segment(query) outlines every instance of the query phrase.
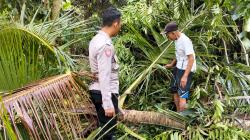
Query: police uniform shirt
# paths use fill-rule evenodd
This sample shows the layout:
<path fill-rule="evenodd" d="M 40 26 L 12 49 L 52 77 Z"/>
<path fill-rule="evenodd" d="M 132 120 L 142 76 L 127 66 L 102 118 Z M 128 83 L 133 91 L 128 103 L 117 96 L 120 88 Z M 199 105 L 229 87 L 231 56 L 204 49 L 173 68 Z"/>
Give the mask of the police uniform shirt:
<path fill-rule="evenodd" d="M 98 80 L 97 80 L 92 83 L 91 84 L 89 88 L 91 90 L 100 90 L 102 95 L 102 104 L 104 109 L 107 109 L 114 108 L 113 105 L 111 98 L 112 97 L 111 93 L 119 93 L 119 85 L 118 72 L 119 66 L 117 63 L 117 56 L 116 56 L 114 47 L 112 43 L 111 39 L 108 34 L 102 31 L 99 31 L 97 35 L 92 39 L 89 45 L 89 59 L 91 70 L 92 73 L 97 76 Z"/>

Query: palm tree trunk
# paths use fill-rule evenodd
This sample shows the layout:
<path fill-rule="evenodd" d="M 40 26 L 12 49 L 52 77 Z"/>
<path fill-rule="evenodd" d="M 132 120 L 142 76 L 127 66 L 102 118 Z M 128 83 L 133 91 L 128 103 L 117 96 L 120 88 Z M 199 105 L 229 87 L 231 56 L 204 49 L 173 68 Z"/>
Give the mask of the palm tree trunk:
<path fill-rule="evenodd" d="M 60 13 L 61 8 L 62 0 L 53 0 L 52 9 L 52 14 L 51 19 L 53 20 L 58 18 Z"/>
<path fill-rule="evenodd" d="M 165 126 L 174 128 L 179 129 L 185 129 L 185 122 L 179 122 L 172 119 L 165 115 L 166 114 L 155 112 L 149 111 L 145 111 L 129 110 L 125 110 L 125 115 L 123 117 L 119 118 L 119 120 L 132 123 L 135 124 L 141 123 L 142 124 L 149 124 Z"/>

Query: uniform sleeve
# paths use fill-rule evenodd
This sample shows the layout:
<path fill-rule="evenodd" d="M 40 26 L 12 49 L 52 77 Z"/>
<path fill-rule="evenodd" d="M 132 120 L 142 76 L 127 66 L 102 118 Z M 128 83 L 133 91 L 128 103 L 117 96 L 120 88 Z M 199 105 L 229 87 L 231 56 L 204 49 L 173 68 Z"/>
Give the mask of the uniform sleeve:
<path fill-rule="evenodd" d="M 186 40 L 183 45 L 184 45 L 185 56 L 186 55 L 194 54 L 194 52 L 193 45 L 190 39 L 186 39 Z"/>
<path fill-rule="evenodd" d="M 114 108 L 113 105 L 111 97 L 110 86 L 111 73 L 112 67 L 112 56 L 113 52 L 112 50 L 112 46 L 106 45 L 99 51 L 99 52 L 97 56 L 98 66 L 98 76 L 102 98 L 103 108 L 105 109 L 109 109 Z"/>

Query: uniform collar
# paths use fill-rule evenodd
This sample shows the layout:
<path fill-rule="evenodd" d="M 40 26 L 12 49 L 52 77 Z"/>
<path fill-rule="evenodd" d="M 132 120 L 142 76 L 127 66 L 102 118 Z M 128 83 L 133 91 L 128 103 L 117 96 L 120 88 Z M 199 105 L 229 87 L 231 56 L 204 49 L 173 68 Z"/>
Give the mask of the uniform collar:
<path fill-rule="evenodd" d="M 101 30 L 100 29 L 98 33 L 105 36 L 106 37 L 110 39 L 110 36 L 105 32 Z"/>
<path fill-rule="evenodd" d="M 107 40 L 107 43 L 110 44 L 112 44 L 112 41 L 109 35 L 105 32 L 101 30 L 99 30 L 98 33 L 99 34 L 103 35 L 103 37 L 104 35 Z"/>

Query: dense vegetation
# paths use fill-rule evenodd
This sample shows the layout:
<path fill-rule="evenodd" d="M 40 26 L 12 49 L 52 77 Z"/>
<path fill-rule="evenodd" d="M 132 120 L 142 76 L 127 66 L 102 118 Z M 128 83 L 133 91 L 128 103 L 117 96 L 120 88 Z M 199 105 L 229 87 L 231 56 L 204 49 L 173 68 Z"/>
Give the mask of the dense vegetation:
<path fill-rule="evenodd" d="M 68 71 L 79 71 L 88 70 L 87 50 L 90 39 L 99 28 L 100 22 L 98 16 L 107 6 L 116 5 L 122 12 L 123 27 L 121 33 L 113 39 L 119 59 L 120 69 L 121 96 L 120 101 L 124 109 L 161 112 L 177 121 L 187 123 L 187 129 L 179 130 L 172 126 L 167 128 L 162 126 L 150 125 L 136 125 L 128 123 L 119 127 L 118 136 L 122 139 L 132 139 L 136 137 L 142 139 L 250 139 L 249 126 L 246 121 L 250 119 L 250 70 L 249 66 L 250 38 L 250 4 L 248 0 L 208 0 L 204 1 L 184 0 L 174 0 L 170 1 L 159 0 L 98 1 L 70 0 L 63 1 L 59 0 L 25 0 L 13 2 L 0 0 L 0 78 L 1 82 L 0 91 L 3 95 L 12 93 L 11 91 L 39 79 L 64 73 Z M 192 96 L 188 103 L 188 111 L 178 114 L 169 110 L 175 110 L 169 88 L 170 84 L 171 70 L 164 68 L 164 64 L 168 63 L 174 56 L 174 44 L 160 34 L 168 21 L 176 21 L 180 26 L 181 31 L 188 35 L 193 42 L 198 66 L 192 85 Z M 14 135 L 4 113 L 2 119 L 5 125 L 10 132 L 10 136 Z"/>

